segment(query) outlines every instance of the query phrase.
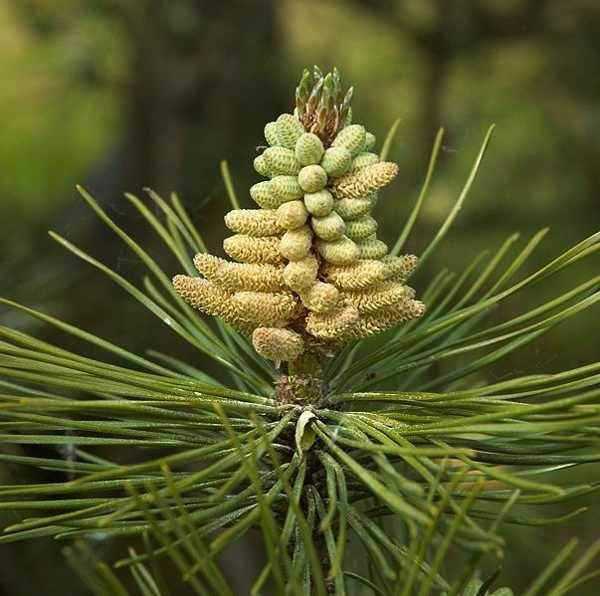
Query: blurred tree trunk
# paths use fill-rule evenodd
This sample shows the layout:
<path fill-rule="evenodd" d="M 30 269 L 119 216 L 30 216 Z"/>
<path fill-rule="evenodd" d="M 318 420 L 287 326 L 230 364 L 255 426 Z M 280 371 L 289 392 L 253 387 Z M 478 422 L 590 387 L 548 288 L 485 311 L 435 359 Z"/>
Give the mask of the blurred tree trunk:
<path fill-rule="evenodd" d="M 243 148 L 249 149 L 259 141 L 256 135 L 259 125 L 283 107 L 279 42 L 277 28 L 277 5 L 275 0 L 260 0 L 252 3 L 236 0 L 225 3 L 192 0 L 173 2 L 148 0 L 140 2 L 121 2 L 115 10 L 125 26 L 131 46 L 131 69 L 126 100 L 128 113 L 126 150 L 128 173 L 124 186 L 128 188 L 151 186 L 164 193 L 173 190 L 198 192 L 198 173 L 217 170 L 218 160 L 227 154 L 239 159 Z"/>

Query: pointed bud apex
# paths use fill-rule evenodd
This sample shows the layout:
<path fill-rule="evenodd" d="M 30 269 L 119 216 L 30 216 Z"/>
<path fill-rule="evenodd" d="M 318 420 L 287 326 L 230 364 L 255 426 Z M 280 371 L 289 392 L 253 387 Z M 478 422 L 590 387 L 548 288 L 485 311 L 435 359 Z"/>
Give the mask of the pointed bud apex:
<path fill-rule="evenodd" d="M 351 97 L 351 93 L 344 96 L 339 72 L 335 67 L 331 73 L 324 74 L 316 67 L 313 77 L 313 86 L 308 98 L 305 103 L 298 101 L 301 92 L 297 91 L 297 114 L 306 131 L 312 132 L 320 137 L 326 147 L 330 145 L 332 140 L 346 121 Z"/>
<path fill-rule="evenodd" d="M 317 107 L 321 96 L 323 84 L 323 79 L 319 79 L 317 83 L 314 86 L 307 101 L 307 111 L 310 112 L 314 111 Z"/>

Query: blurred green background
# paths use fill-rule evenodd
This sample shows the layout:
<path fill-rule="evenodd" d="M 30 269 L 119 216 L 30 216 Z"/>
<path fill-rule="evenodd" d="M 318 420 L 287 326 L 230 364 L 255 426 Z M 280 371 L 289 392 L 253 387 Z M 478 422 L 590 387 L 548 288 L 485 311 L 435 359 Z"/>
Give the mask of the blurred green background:
<path fill-rule="evenodd" d="M 441 268 L 460 271 L 483 250 L 494 250 L 514 231 L 522 232 L 521 244 L 543 226 L 552 229 L 528 267 L 544 262 L 600 227 L 600 3 L 596 0 L 231 0 L 0 0 L 0 222 L 0 294 L 57 315 L 137 351 L 153 348 L 203 362 L 180 345 L 107 280 L 66 254 L 47 237 L 46 229 L 55 229 L 137 283 L 143 269 L 80 201 L 73 186 L 81 182 L 132 235 L 150 248 L 157 245 L 152 233 L 121 197 L 125 190 L 141 195 L 147 185 L 164 194 L 175 190 L 184 200 L 212 250 L 218 253 L 224 230 L 222 217 L 228 206 L 219 171 L 219 160 L 228 158 L 240 197 L 250 207 L 247 189 L 257 178 L 251 165 L 264 123 L 292 107 L 293 90 L 302 67 L 316 63 L 326 70 L 337 64 L 346 83 L 355 85 L 354 115 L 382 140 L 395 117 L 402 120 L 391 157 L 401 165 L 400 176 L 377 207 L 382 239 L 392 242 L 418 193 L 437 128 L 446 128 L 444 147 L 426 210 L 407 248 L 417 254 L 436 231 L 457 196 L 489 123 L 499 126 L 478 178 L 453 232 L 415 282 L 418 290 Z M 577 317 L 494 367 L 495 380 L 511 373 L 550 372 L 599 359 L 598 310 Z M 44 543 L 0 547 L 0 596 L 39 593 L 86 594 L 76 582 L 70 582 L 57 546 Z M 521 589 L 567 538 L 579 533 L 585 543 L 600 534 L 596 515 L 589 512 L 558 528 L 512 529 L 513 544 L 500 581 Z M 502 319 L 537 303 L 557 290 L 552 284 L 512 301 L 494 316 Z M 597 258 L 563 274 L 559 281 L 565 288 L 588 278 L 600 268 Z M 4 309 L 0 320 L 58 341 L 58 335 Z M 29 481 L 23 470 L 0 468 L 0 477 Z M 589 479 L 600 476 L 592 467 L 574 472 Z M 580 594 L 600 594 L 598 584 Z M 166 270 L 176 272 L 174 263 L 164 259 Z M 240 569 L 247 552 L 235 558 Z M 26 571 L 37 566 L 38 579 Z"/>

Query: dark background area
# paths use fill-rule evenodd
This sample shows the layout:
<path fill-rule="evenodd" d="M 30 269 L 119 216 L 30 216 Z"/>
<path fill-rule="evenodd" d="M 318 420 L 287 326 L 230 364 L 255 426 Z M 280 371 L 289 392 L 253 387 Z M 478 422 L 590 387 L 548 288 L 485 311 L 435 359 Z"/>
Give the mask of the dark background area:
<path fill-rule="evenodd" d="M 178 192 L 213 251 L 219 253 L 224 230 L 222 216 L 229 206 L 219 172 L 219 160 L 228 159 L 243 206 L 251 207 L 247 187 L 258 179 L 251 165 L 265 123 L 292 106 L 293 89 L 303 66 L 317 63 L 327 70 L 337 64 L 346 83 L 355 85 L 354 115 L 378 136 L 378 148 L 395 117 L 402 119 L 391 157 L 400 164 L 400 176 L 376 208 L 383 239 L 392 242 L 417 196 L 437 129 L 445 126 L 446 138 L 429 201 L 407 249 L 418 254 L 436 231 L 455 200 L 489 124 L 497 123 L 495 136 L 476 183 L 453 232 L 414 283 L 419 290 L 441 268 L 460 271 L 482 250 L 496 250 L 510 233 L 522 232 L 521 245 L 541 227 L 551 226 L 551 232 L 529 264 L 530 269 L 600 228 L 600 5 L 596 0 L 226 0 L 0 0 L 0 222 L 0 294 L 63 318 L 133 350 L 153 349 L 187 357 L 202 368 L 202 357 L 190 353 L 105 278 L 78 261 L 47 238 L 46 231 L 54 228 L 137 284 L 143 269 L 82 203 L 73 186 L 82 182 L 116 220 L 146 247 L 158 247 L 150 228 L 122 199 L 124 190 L 141 195 L 146 185 L 163 194 Z M 581 315 L 495 366 L 492 379 L 516 373 L 552 372 L 599 359 L 598 310 Z M 42 585 L 46 594 L 85 594 L 65 567 L 58 547 L 47 543 L 0 546 L 0 595 L 18 596 L 37 593 Z M 581 534 L 585 543 L 600 533 L 594 513 L 585 514 L 558 528 L 508 529 L 514 541 L 501 580 L 519 590 L 569 536 Z M 504 319 L 556 294 L 556 287 L 517 297 L 494 316 Z M 72 346 L 71 341 L 3 308 L 0 321 Z M 598 271 L 598 259 L 587 261 L 562 275 L 559 282 L 568 288 Z M 25 471 L 0 467 L 0 478 L 31 482 Z M 161 247 L 154 253 L 166 270 L 176 273 L 174 262 L 160 259 Z M 599 475 L 592 467 L 576 472 L 587 478 Z M 244 550 L 234 558 L 243 571 Z"/>

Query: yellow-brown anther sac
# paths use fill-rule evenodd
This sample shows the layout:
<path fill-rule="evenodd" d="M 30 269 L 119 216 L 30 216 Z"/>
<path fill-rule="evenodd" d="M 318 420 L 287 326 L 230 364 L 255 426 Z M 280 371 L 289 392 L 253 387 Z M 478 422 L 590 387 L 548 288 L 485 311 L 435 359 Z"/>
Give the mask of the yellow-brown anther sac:
<path fill-rule="evenodd" d="M 380 281 L 385 279 L 387 271 L 385 264 L 381 261 L 377 260 L 359 260 L 352 264 L 348 265 L 340 265 L 326 264 L 323 268 L 323 272 L 327 279 L 334 283 L 338 288 L 346 290 L 359 290 L 367 288 Z"/>
<path fill-rule="evenodd" d="M 410 300 L 389 311 L 381 311 L 375 314 L 371 314 L 360 317 L 354 325 L 346 329 L 345 336 L 346 341 L 361 339 L 373 335 L 381 333 L 401 323 L 421 317 L 425 312 L 425 306 L 421 301 Z"/>
<path fill-rule="evenodd" d="M 311 254 L 298 261 L 291 261 L 283 268 L 283 279 L 285 284 L 292 290 L 300 294 L 308 290 L 316 282 L 319 265 L 317 259 Z"/>
<path fill-rule="evenodd" d="M 359 314 L 357 309 L 352 306 L 347 306 L 330 312 L 322 313 L 311 312 L 306 319 L 306 330 L 311 334 L 318 338 L 333 341 L 343 341 L 343 339 L 357 323 L 359 320 Z"/>
<path fill-rule="evenodd" d="M 293 361 L 303 353 L 305 347 L 303 339 L 299 334 L 287 329 L 263 327 L 259 327 L 252 333 L 252 343 L 257 352 L 264 357 L 273 360 Z"/>
<path fill-rule="evenodd" d="M 279 234 L 284 231 L 277 221 L 277 211 L 269 209 L 241 209 L 230 211 L 225 217 L 225 223 L 228 228 L 236 233 L 243 234 L 255 237 L 271 236 Z"/>
<path fill-rule="evenodd" d="M 193 307 L 200 308 L 209 314 L 216 316 L 222 316 L 229 302 L 231 295 L 218 286 L 205 279 L 198 277 L 191 277 L 183 275 L 176 275 L 173 279 L 173 284 L 178 293 Z"/>
<path fill-rule="evenodd" d="M 392 162 L 381 162 L 372 165 L 357 169 L 335 180 L 331 188 L 332 193 L 337 199 L 348 198 L 362 198 L 389 184 L 396 176 L 398 172 L 398 166 Z"/>
<path fill-rule="evenodd" d="M 343 293 L 343 298 L 346 303 L 356 307 L 360 313 L 374 313 L 405 302 L 410 294 L 410 289 L 400 283 L 392 282 L 383 282 L 379 284 L 361 291 L 347 291 Z"/>
<path fill-rule="evenodd" d="M 194 259 L 194 264 L 200 273 L 224 289 L 231 292 L 242 291 L 275 292 L 283 290 L 285 286 L 282 269 L 273 265 L 263 264 L 254 264 L 234 263 L 206 253 L 199 253 Z"/>
<path fill-rule="evenodd" d="M 173 278 L 173 284 L 175 289 L 189 305 L 210 315 L 219 317 L 229 324 L 245 332 L 252 330 L 245 322 L 240 319 L 235 309 L 231 303 L 231 294 L 227 292 L 217 285 L 205 279 L 198 277 L 191 277 L 183 275 L 178 275 Z"/>
<path fill-rule="evenodd" d="M 226 253 L 235 260 L 245 263 L 257 263 L 278 264 L 282 262 L 282 256 L 279 250 L 279 238 L 274 236 L 272 237 L 256 238 L 246 235 L 238 234 L 224 240 L 223 246 Z"/>
<path fill-rule="evenodd" d="M 317 313 L 331 311 L 338 303 L 340 298 L 340 294 L 337 288 L 331 284 L 318 281 L 305 292 L 301 294 L 301 298 L 304 305 L 312 311 Z"/>
<path fill-rule="evenodd" d="M 230 298 L 231 306 L 235 311 L 240 320 L 245 323 L 257 326 L 260 325 L 268 325 L 283 324 L 299 314 L 299 301 L 290 293 L 275 293 L 253 292 L 245 291 L 236 293 Z"/>
<path fill-rule="evenodd" d="M 176 276 L 173 281 L 176 291 L 192 306 L 205 313 L 217 316 L 251 338 L 257 354 L 275 361 L 318 361 L 352 341 L 382 332 L 403 322 L 423 316 L 425 307 L 405 283 L 417 266 L 417 256 L 388 256 L 388 246 L 377 237 L 378 222 L 372 213 L 377 203 L 378 191 L 390 183 L 399 171 L 394 162 L 382 162 L 374 147 L 376 138 L 361 124 L 352 124 L 351 93 L 342 94 L 339 73 L 329 75 L 327 86 L 317 69 L 314 76 L 304 73 L 294 113 L 282 114 L 264 127 L 264 136 L 269 147 L 253 160 L 255 169 L 264 179 L 250 186 L 250 196 L 258 209 L 234 209 L 225 216 L 225 225 L 234 234 L 223 242 L 224 251 L 234 262 L 208 254 L 195 255 L 194 264 L 203 277 Z M 331 84 L 338 90 L 331 94 Z"/>

